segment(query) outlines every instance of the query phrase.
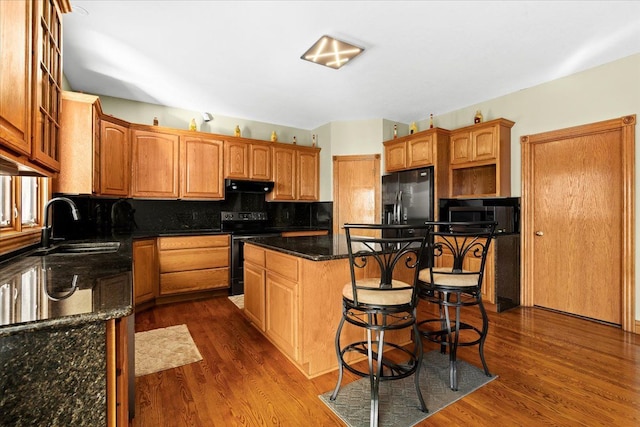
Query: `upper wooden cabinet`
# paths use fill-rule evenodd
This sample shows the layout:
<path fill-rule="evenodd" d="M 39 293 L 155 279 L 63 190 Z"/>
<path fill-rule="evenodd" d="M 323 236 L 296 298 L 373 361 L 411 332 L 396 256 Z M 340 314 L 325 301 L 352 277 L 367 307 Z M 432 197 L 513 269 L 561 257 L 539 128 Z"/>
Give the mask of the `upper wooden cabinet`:
<path fill-rule="evenodd" d="M 101 109 L 100 102 L 97 96 L 64 91 L 62 95 L 62 101 L 63 113 L 60 119 L 60 135 L 64 143 L 60 145 L 59 150 L 60 173 L 52 179 L 52 191 L 56 193 L 79 194 L 90 194 L 99 193 L 99 176 L 94 174 L 100 170 L 99 152 L 100 140 L 100 119 Z"/>
<path fill-rule="evenodd" d="M 267 199 L 271 201 L 291 201 L 296 200 L 296 183 L 297 179 L 296 170 L 296 151 L 293 147 L 282 144 L 272 147 L 274 189 L 267 195 Z"/>
<path fill-rule="evenodd" d="M 132 155 L 132 170 L 131 197 L 177 199 L 179 195 L 179 135 L 154 130 L 147 126 L 148 130 L 138 129 L 132 129 L 131 133 Z"/>
<path fill-rule="evenodd" d="M 129 129 L 127 125 L 117 119 L 103 116 L 100 122 L 100 148 L 96 156 L 100 160 L 96 162 L 100 165 L 99 170 L 95 171 L 94 178 L 98 177 L 99 186 L 96 188 L 96 192 L 102 195 L 107 195 L 124 197 L 128 197 L 130 193 L 131 165 L 131 146 L 129 136 Z"/>
<path fill-rule="evenodd" d="M 315 201 L 319 200 L 319 149 L 315 148 L 300 147 L 296 149 L 297 189 L 297 200 L 311 201 Z"/>
<path fill-rule="evenodd" d="M 130 155 L 129 132 L 126 122 L 106 116 L 102 116 L 99 98 L 95 96 L 71 92 L 62 92 L 63 113 L 61 117 L 60 173 L 52 179 L 52 189 L 54 193 L 104 195 L 125 197 L 129 196 L 130 168 Z"/>
<path fill-rule="evenodd" d="M 439 155 L 448 152 L 449 131 L 438 128 L 431 129 L 384 142 L 385 164 L 385 172 L 391 172 L 405 170 L 434 165 Z"/>
<path fill-rule="evenodd" d="M 0 150 L 4 156 L 40 171 L 56 172 L 60 169 L 59 154 L 62 66 L 62 31 L 61 14 L 71 11 L 69 0 L 39 0 L 35 1 L 0 1 Z"/>
<path fill-rule="evenodd" d="M 180 140 L 180 169 L 181 173 L 180 186 L 180 197 L 187 199 L 224 199 L 224 190 L 222 174 L 223 162 L 223 141 L 218 139 L 211 139 L 200 136 L 181 135 Z"/>
<path fill-rule="evenodd" d="M 31 62 L 31 41 L 32 1 L 0 1 L 0 144 L 28 157 L 31 153 L 30 127 L 31 123 L 31 82 L 30 78 Z"/>
<path fill-rule="evenodd" d="M 319 201 L 319 148 L 302 146 L 294 146 L 282 144 L 273 144 L 272 149 L 274 190 L 266 196 L 268 201 Z"/>
<path fill-rule="evenodd" d="M 225 139 L 224 146 L 224 178 L 230 178 L 256 180 L 272 180 L 271 167 L 271 151 L 270 144 L 265 142 L 241 138 Z"/>
<path fill-rule="evenodd" d="M 32 157 L 33 161 L 57 172 L 60 168 L 59 155 L 62 79 L 62 20 L 59 2 L 55 0 L 39 0 L 34 2 L 34 33 L 33 44 L 34 48 L 33 75 L 34 90 L 33 95 L 33 112 Z"/>
<path fill-rule="evenodd" d="M 452 131 L 451 136 L 449 176 L 450 182 L 450 197 L 477 197 L 510 196 L 510 158 L 511 128 L 514 122 L 501 118 L 495 120 L 470 126 Z"/>

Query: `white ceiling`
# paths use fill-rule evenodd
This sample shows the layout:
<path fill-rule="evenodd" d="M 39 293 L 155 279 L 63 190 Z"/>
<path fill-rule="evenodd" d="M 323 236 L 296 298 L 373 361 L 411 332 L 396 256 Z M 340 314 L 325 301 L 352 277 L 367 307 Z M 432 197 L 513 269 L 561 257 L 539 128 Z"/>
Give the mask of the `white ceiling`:
<path fill-rule="evenodd" d="M 574 73 L 640 52 L 640 2 L 634 1 L 332 1 L 71 1 L 74 12 L 64 15 L 64 72 L 73 90 L 116 97 L 312 130 L 331 121 L 384 118 L 404 123 L 426 119 L 430 113 L 438 115 Z M 327 34 L 364 48 L 364 53 L 338 71 L 302 60 L 300 56 L 321 36 Z"/>

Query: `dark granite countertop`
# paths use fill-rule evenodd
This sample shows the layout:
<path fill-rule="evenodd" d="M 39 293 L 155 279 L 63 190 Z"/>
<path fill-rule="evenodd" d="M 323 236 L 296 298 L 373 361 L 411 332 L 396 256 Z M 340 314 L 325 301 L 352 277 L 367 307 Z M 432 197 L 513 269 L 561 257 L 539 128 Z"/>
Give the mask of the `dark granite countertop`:
<path fill-rule="evenodd" d="M 251 239 L 251 243 L 258 246 L 314 261 L 324 261 L 344 258 L 348 257 L 346 238 L 344 235 L 328 235 L 324 236 L 288 237 L 268 237 Z"/>
<path fill-rule="evenodd" d="M 131 237 L 64 242 L 71 243 L 106 241 L 120 241 L 120 246 L 116 252 L 75 254 L 61 253 L 33 256 L 33 250 L 0 263 L 0 337 L 22 332 L 40 330 L 53 327 L 79 325 L 96 321 L 127 316 L 133 313 L 133 293 L 132 278 Z"/>
<path fill-rule="evenodd" d="M 149 230 L 137 231 L 132 234 L 133 239 L 152 238 L 158 237 L 181 236 L 208 235 L 229 234 L 228 232 L 224 232 L 217 228 L 210 229 L 189 229 L 167 230 Z"/>

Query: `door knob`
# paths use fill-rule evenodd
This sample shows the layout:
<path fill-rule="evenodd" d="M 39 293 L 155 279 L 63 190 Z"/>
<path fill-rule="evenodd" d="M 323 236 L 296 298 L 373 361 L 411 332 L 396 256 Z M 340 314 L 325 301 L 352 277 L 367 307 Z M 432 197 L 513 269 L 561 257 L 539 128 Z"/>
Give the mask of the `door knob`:
<path fill-rule="evenodd" d="M 536 231 L 535 234 L 537 236 L 543 236 L 544 234 L 544 232 L 542 231 Z"/>

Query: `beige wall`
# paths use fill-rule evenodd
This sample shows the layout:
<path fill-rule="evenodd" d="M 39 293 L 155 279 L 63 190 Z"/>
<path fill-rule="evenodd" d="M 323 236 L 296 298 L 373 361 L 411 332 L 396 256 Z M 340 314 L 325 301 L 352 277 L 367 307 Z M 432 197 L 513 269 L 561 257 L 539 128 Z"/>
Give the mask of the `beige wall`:
<path fill-rule="evenodd" d="M 197 126 L 199 131 L 215 133 L 223 135 L 233 135 L 237 124 L 240 128 L 243 137 L 265 140 L 270 140 L 272 131 L 276 131 L 279 142 L 292 142 L 294 135 L 299 145 L 312 145 L 312 132 L 308 130 L 261 122 L 246 119 L 223 116 L 210 112 L 214 119 L 205 123 L 201 111 L 194 111 L 146 103 L 131 101 L 123 99 L 100 95 L 103 112 L 133 123 L 152 125 L 154 116 L 158 118 L 159 125 L 169 127 L 181 129 L 188 129 L 191 118 L 195 118 Z"/>
<path fill-rule="evenodd" d="M 513 196 L 521 195 L 521 153 L 519 140 L 521 136 L 611 119 L 630 114 L 640 114 L 640 53 L 632 56 L 576 74 L 450 112 L 442 113 L 434 112 L 434 125 L 446 129 L 454 129 L 472 124 L 475 111 L 481 109 L 485 120 L 503 117 L 515 122 L 512 132 L 511 184 Z M 311 145 L 311 134 L 317 134 L 318 146 L 322 148 L 320 172 L 321 179 L 320 199 L 324 201 L 332 200 L 332 157 L 341 155 L 382 153 L 382 142 L 392 138 L 394 122 L 384 118 L 367 120 L 331 122 L 313 130 L 306 130 L 236 118 L 231 118 L 217 115 L 213 111 L 214 121 L 203 124 L 201 113 L 101 96 L 102 105 L 105 112 L 135 123 L 152 123 L 153 117 L 157 116 L 161 125 L 186 129 L 192 116 L 196 118 L 199 130 L 231 135 L 236 124 L 240 125 L 245 137 L 268 140 L 272 131 L 276 130 L 280 141 L 291 141 L 295 134 L 300 145 Z M 419 130 L 426 129 L 428 125 L 428 117 L 416 118 Z M 398 135 L 408 134 L 408 124 L 398 123 Z M 636 247 L 640 242 L 640 222 L 636 215 Z M 636 297 L 636 318 L 640 319 L 640 297 Z M 640 268 L 636 268 L 636 289 L 640 284 Z M 636 248 L 636 265 L 640 267 L 640 249 Z M 636 150 L 636 164 L 640 165 L 640 150 Z M 636 138 L 640 137 L 640 128 L 636 124 Z M 636 174 L 636 187 L 640 182 L 640 174 Z M 384 171 L 384 159 L 381 165 Z"/>

